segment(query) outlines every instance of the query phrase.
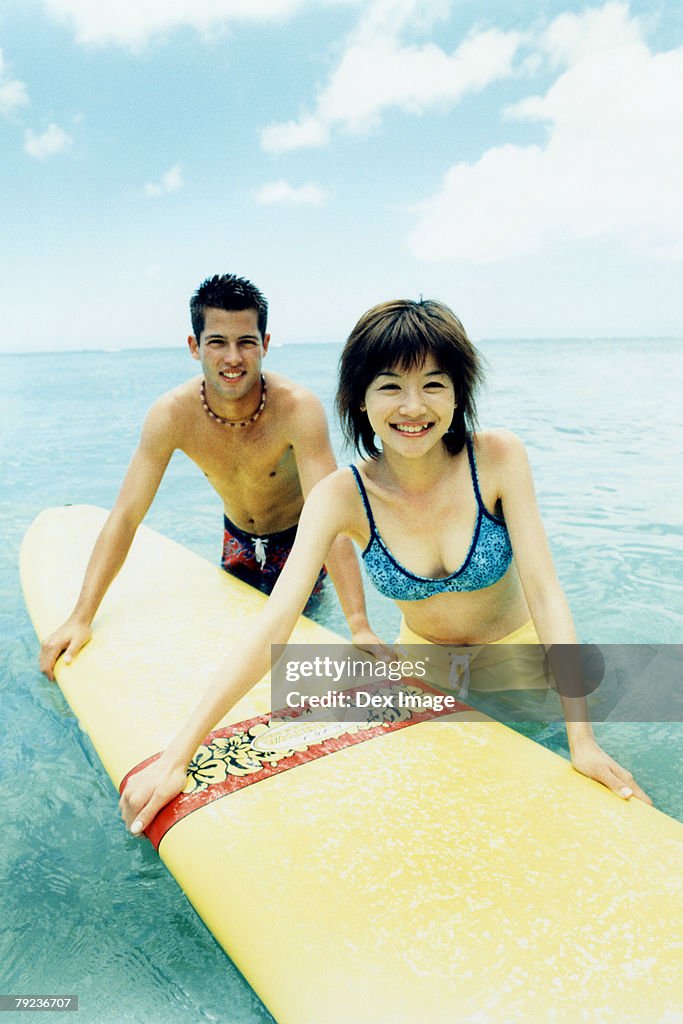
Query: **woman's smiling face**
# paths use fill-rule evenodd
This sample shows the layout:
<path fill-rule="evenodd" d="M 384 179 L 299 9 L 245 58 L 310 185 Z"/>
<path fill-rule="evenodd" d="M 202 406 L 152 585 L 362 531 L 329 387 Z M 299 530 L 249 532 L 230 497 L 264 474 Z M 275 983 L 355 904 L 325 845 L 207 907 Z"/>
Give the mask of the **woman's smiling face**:
<path fill-rule="evenodd" d="M 441 368 L 430 353 L 420 367 L 404 369 L 399 366 L 385 369 L 374 378 L 368 387 L 361 410 L 366 412 L 373 430 L 384 446 L 406 455 L 426 453 L 448 430 L 452 421 L 455 404 L 455 390 L 450 376 Z"/>

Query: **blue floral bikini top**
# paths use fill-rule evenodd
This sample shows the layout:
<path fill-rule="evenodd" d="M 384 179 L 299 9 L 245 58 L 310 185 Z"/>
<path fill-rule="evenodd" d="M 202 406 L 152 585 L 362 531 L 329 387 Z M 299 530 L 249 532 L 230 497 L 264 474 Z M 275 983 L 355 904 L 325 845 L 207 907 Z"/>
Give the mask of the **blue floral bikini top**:
<path fill-rule="evenodd" d="M 373 585 L 387 597 L 401 601 L 420 600 L 446 592 L 479 590 L 498 582 L 508 570 L 513 558 L 512 548 L 504 520 L 489 513 L 484 505 L 479 488 L 474 452 L 471 437 L 466 439 L 473 486 L 477 502 L 478 512 L 471 544 L 462 566 L 454 572 L 442 578 L 431 578 L 418 575 L 410 571 L 394 558 L 377 530 L 367 494 L 358 469 L 351 466 L 368 518 L 371 538 L 361 556 Z"/>

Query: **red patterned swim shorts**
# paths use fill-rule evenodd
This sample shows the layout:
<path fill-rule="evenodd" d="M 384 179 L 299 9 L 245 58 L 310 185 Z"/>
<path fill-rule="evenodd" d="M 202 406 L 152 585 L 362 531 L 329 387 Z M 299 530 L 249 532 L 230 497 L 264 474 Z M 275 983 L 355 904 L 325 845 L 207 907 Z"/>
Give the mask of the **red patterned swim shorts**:
<path fill-rule="evenodd" d="M 224 530 L 223 553 L 221 563 L 223 569 L 262 591 L 269 594 L 272 590 L 284 566 L 295 540 L 297 529 L 295 525 L 283 531 L 267 535 L 253 536 L 240 529 L 224 516 Z M 312 593 L 315 596 L 321 592 L 326 570 L 322 568 Z"/>

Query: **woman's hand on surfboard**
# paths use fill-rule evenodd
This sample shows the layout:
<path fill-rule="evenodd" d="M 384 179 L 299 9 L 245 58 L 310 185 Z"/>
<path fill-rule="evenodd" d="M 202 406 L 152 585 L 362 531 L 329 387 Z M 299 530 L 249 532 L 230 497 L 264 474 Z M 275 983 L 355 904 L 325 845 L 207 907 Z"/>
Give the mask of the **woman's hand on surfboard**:
<path fill-rule="evenodd" d="M 69 619 L 42 642 L 39 658 L 40 669 L 51 681 L 55 679 L 54 671 L 55 665 L 60 656 L 64 654 L 64 664 L 69 664 L 82 648 L 91 639 L 92 633 L 89 625 L 75 620 Z"/>
<path fill-rule="evenodd" d="M 396 661 L 400 659 L 400 655 L 390 646 L 384 643 L 374 632 L 368 625 L 354 630 L 352 634 L 352 641 L 353 645 L 379 659 Z"/>
<path fill-rule="evenodd" d="M 187 782 L 187 773 L 186 766 L 177 762 L 170 763 L 165 760 L 163 753 L 161 757 L 130 777 L 122 794 L 119 803 L 120 812 L 126 826 L 133 835 L 140 835 L 145 831 L 162 808 L 185 789 Z"/>
<path fill-rule="evenodd" d="M 626 800 L 635 797 L 648 804 L 652 804 L 651 800 L 635 781 L 631 773 L 626 770 L 607 754 L 594 740 L 589 740 L 572 750 L 572 763 L 574 768 L 582 774 L 601 783 L 617 795 Z"/>

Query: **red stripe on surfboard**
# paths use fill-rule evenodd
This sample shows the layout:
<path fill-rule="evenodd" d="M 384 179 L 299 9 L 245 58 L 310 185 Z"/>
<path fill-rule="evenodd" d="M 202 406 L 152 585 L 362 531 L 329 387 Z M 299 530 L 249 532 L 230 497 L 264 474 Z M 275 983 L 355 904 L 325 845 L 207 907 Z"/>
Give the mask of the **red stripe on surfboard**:
<path fill-rule="evenodd" d="M 170 828 L 195 810 L 253 784 L 351 746 L 357 745 L 423 722 L 458 712 L 472 710 L 469 706 L 451 698 L 453 702 L 448 708 L 404 709 L 402 717 L 394 718 L 392 709 L 374 709 L 367 722 L 321 722 L 311 718 L 308 711 L 297 709 L 257 717 L 211 732 L 198 750 L 188 768 L 188 787 L 160 811 L 144 833 L 156 849 Z M 424 695 L 445 696 L 421 681 L 405 679 L 399 684 L 383 684 L 346 691 L 352 694 L 358 691 L 382 694 L 388 691 L 409 688 Z M 129 779 L 161 756 L 159 752 L 137 765 L 126 774 L 119 787 L 122 794 Z M 288 744 L 283 732 L 293 733 L 297 725 L 302 726 L 300 739 L 290 735 Z M 315 731 L 322 733 L 332 730 L 339 733 L 316 741 Z M 304 737 L 304 729 L 309 734 L 307 743 Z"/>

